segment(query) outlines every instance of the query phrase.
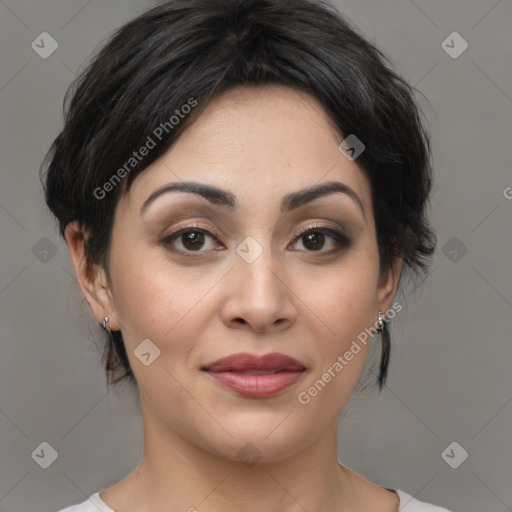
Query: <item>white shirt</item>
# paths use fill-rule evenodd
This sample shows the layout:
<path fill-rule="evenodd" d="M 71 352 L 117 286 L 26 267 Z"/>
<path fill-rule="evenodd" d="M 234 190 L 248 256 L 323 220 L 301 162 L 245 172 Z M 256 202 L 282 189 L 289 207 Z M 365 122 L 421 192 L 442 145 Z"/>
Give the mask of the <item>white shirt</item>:
<path fill-rule="evenodd" d="M 451 512 L 446 509 L 419 501 L 408 494 L 400 490 L 396 490 L 400 500 L 399 507 L 399 511 L 408 512 Z M 70 506 L 57 512 L 116 512 L 104 503 L 99 496 L 100 490 L 86 500 L 78 504 Z"/>

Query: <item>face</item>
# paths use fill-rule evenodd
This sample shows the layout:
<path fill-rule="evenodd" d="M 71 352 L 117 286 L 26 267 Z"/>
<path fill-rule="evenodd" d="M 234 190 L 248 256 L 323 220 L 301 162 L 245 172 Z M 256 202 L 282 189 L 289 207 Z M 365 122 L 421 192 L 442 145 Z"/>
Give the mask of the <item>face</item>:
<path fill-rule="evenodd" d="M 138 384 L 144 413 L 168 436 L 177 435 L 208 451 L 233 459 L 246 443 L 252 442 L 267 460 L 279 460 L 314 442 L 330 426 L 357 384 L 370 344 L 357 341 L 361 332 L 374 325 L 380 308 L 384 313 L 390 306 L 397 284 L 397 271 L 379 274 L 379 259 L 369 183 L 356 161 L 349 161 L 337 147 L 343 138 L 333 130 L 319 104 L 309 96 L 281 86 L 233 89 L 212 101 L 198 120 L 183 134 L 170 151 L 136 178 L 130 191 L 117 203 L 109 258 L 111 288 L 104 292 L 100 279 L 82 287 L 99 322 L 107 314 L 110 329 L 121 329 Z M 287 356 L 300 363 L 293 368 L 276 359 L 272 362 L 283 371 L 256 371 L 254 367 L 222 368 L 227 371 L 206 371 L 216 360 L 235 354 L 265 355 L 272 353 Z M 191 182 L 202 186 L 192 191 L 164 188 Z"/>

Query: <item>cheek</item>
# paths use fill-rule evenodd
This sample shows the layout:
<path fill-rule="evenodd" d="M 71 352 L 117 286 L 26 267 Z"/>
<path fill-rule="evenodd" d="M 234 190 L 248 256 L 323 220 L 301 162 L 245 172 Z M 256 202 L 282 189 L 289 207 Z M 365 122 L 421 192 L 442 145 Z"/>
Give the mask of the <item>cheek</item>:
<path fill-rule="evenodd" d="M 367 327 L 371 326 L 376 321 L 373 317 L 376 306 L 377 295 L 376 297 L 378 275 L 376 269 L 378 263 L 367 257 L 356 257 L 348 259 L 336 269 L 303 283 L 301 294 L 307 298 L 307 304 L 311 307 L 312 314 L 323 321 L 326 333 L 325 342 L 334 349 L 341 349 Z"/>
<path fill-rule="evenodd" d="M 369 283 L 360 281 L 355 284 L 351 280 L 350 284 L 342 282 L 323 297 L 323 303 L 318 302 L 318 314 L 329 328 L 329 335 L 315 336 L 316 362 L 314 370 L 299 391 L 303 394 L 297 396 L 301 404 L 307 403 L 309 414 L 315 416 L 330 417 L 338 414 L 352 394 L 359 380 L 365 364 L 372 338 L 365 330 L 372 325 L 371 312 L 375 305 L 375 296 Z"/>
<path fill-rule="evenodd" d="M 170 265 L 164 260 L 156 260 L 143 250 L 127 253 L 112 265 L 113 270 L 112 275 L 116 287 L 115 300 L 118 316 L 122 326 L 124 342 L 131 353 L 143 339 L 150 339 L 159 347 L 163 355 L 168 354 L 174 359 L 180 354 L 185 354 L 192 350 L 194 342 L 199 336 L 208 317 L 208 313 L 212 308 L 212 296 L 208 294 L 218 281 L 218 275 L 213 273 L 209 274 L 185 269 Z"/>
<path fill-rule="evenodd" d="M 373 318 L 376 307 L 376 287 L 378 278 L 377 271 L 378 261 L 367 255 L 372 253 L 367 251 L 366 256 L 361 255 L 348 259 L 333 272 L 320 276 L 316 275 L 316 285 L 313 289 L 309 281 L 310 290 L 307 296 L 313 313 L 321 322 L 313 335 L 317 352 L 315 370 L 309 380 L 308 386 L 313 386 L 312 392 L 323 396 L 316 403 L 315 407 L 331 407 L 335 404 L 342 406 L 349 397 L 357 383 L 363 369 L 371 341 L 371 335 L 364 331 L 374 325 L 377 318 Z M 305 287 L 301 293 L 306 293 Z"/>
<path fill-rule="evenodd" d="M 338 307 L 331 307 L 330 312 L 333 316 L 333 320 L 339 333 L 342 334 L 344 339 L 356 337 L 364 328 L 369 327 L 372 321 L 372 312 L 375 308 L 376 302 L 376 292 L 374 276 L 372 272 L 361 271 L 360 273 L 354 273 L 342 280 L 337 288 L 333 302 Z"/>
<path fill-rule="evenodd" d="M 116 253 L 112 253 L 112 278 L 115 285 L 114 299 L 118 316 L 122 327 L 125 342 L 136 342 L 138 337 L 150 338 L 154 337 L 160 339 L 163 333 L 169 330 L 178 320 L 187 306 L 184 290 L 178 285 L 169 286 L 169 276 L 164 276 L 161 268 L 151 264 L 151 260 L 141 251 L 131 249 L 116 257 Z"/>

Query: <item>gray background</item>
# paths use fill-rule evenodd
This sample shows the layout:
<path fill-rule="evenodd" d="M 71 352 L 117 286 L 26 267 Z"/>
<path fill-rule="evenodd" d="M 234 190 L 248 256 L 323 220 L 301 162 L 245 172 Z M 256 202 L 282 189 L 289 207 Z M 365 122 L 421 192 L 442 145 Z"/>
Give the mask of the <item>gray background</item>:
<path fill-rule="evenodd" d="M 428 98 L 417 94 L 432 129 L 436 183 L 432 199 L 432 220 L 439 239 L 431 274 L 418 291 L 407 291 L 407 310 L 393 322 L 394 346 L 389 382 L 380 397 L 376 392 L 359 395 L 347 406 L 340 424 L 339 460 L 384 486 L 402 489 L 422 500 L 438 503 L 454 511 L 497 512 L 512 510 L 512 376 L 511 318 L 512 314 L 512 188 L 512 108 L 511 37 L 512 5 L 510 1 L 337 0 L 336 6 L 391 58 L 395 69 Z M 138 464 L 142 451 L 142 428 L 136 395 L 129 387 L 107 390 L 100 362 L 103 333 L 90 314 L 77 285 L 67 249 L 45 207 L 38 172 L 42 158 L 62 124 L 62 98 L 67 87 L 94 48 L 118 26 L 154 3 L 147 0 L 103 1 L 95 0 L 0 0 L 1 77 L 0 82 L 2 170 L 0 196 L 1 257 L 0 296 L 2 330 L 0 368 L 0 511 L 55 511 L 117 482 Z M 470 454 L 458 469 L 452 469 L 440 455 L 454 440 Z M 30 455 L 45 441 L 58 452 L 58 458 L 47 470 L 40 467 Z M 458 58 L 450 57 L 440 44 L 455 30 L 470 44 Z M 45 30 L 58 42 L 58 49 L 45 60 L 30 45 Z M 461 456 L 461 447 L 449 453 L 456 462 Z"/>

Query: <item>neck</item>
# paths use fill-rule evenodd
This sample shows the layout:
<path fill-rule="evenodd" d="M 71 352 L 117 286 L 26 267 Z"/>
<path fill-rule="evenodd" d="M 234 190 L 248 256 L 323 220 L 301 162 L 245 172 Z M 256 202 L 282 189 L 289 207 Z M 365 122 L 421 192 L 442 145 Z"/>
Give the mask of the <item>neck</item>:
<path fill-rule="evenodd" d="M 133 473 L 130 484 L 134 498 L 130 501 L 137 510 L 170 510 L 244 512 L 291 512 L 309 510 L 348 511 L 353 509 L 353 485 L 351 472 L 337 462 L 337 420 L 333 420 L 325 431 L 312 443 L 284 460 L 251 464 L 229 459 L 202 449 L 170 429 L 153 415 L 143 414 L 144 430 L 144 453 L 141 463 Z"/>

